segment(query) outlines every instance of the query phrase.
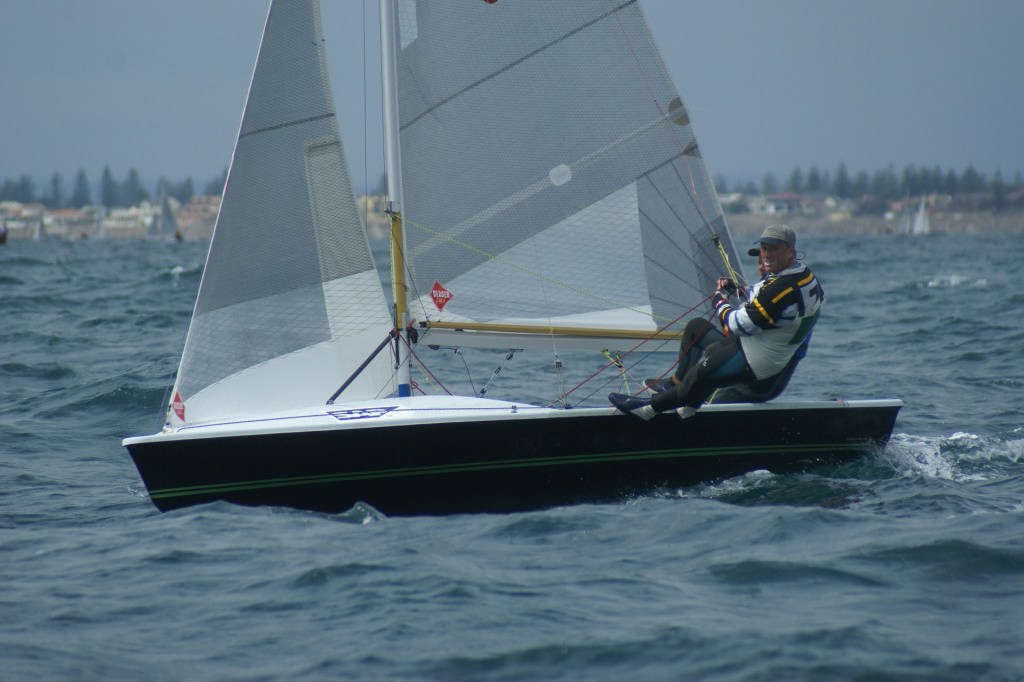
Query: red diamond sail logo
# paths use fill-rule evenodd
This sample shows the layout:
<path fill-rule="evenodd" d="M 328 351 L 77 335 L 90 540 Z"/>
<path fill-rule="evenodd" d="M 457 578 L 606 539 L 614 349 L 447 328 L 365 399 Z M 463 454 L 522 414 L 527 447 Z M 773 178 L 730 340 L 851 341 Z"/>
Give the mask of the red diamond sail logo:
<path fill-rule="evenodd" d="M 171 407 L 174 413 L 181 421 L 185 421 L 185 406 L 178 392 L 175 393 L 171 403 Z"/>
<path fill-rule="evenodd" d="M 433 301 L 438 310 L 442 311 L 445 306 L 454 296 L 451 292 L 443 287 L 436 279 L 432 288 L 430 294 Z"/>

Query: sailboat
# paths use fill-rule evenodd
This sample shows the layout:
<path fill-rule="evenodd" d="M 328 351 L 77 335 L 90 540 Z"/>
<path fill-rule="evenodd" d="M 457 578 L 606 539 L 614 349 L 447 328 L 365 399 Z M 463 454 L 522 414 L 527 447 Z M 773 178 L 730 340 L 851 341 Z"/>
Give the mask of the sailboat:
<path fill-rule="evenodd" d="M 930 221 L 926 200 L 923 195 L 919 200 L 915 211 L 913 208 L 910 200 L 905 201 L 898 225 L 898 234 L 913 235 L 929 234 L 931 232 Z"/>
<path fill-rule="evenodd" d="M 170 196 L 163 190 L 160 197 L 160 213 L 155 216 L 149 230 L 149 236 L 158 239 L 168 241 L 173 239 L 178 240 L 182 239 L 182 233 L 179 227 L 170 202 Z"/>
<path fill-rule="evenodd" d="M 927 234 L 931 232 L 930 221 L 927 205 L 923 195 L 920 199 L 910 227 L 910 233 L 916 235 Z"/>
<path fill-rule="evenodd" d="M 521 3 L 492 0 L 382 0 L 380 11 L 390 235 L 390 287 L 382 284 L 350 181 L 327 73 L 317 0 L 275 0 L 270 6 L 214 233 L 162 431 L 123 440 L 157 508 L 167 510 L 214 501 L 341 512 L 360 502 L 392 515 L 511 511 L 617 498 L 761 469 L 794 470 L 828 459 L 857 457 L 889 439 L 901 402 L 893 399 L 707 405 L 685 422 L 669 412 L 647 422 L 619 413 L 604 401 L 608 391 L 638 390 L 645 361 L 668 367 L 678 350 L 679 332 L 690 315 L 711 316 L 707 295 L 720 275 L 739 275 L 737 253 L 686 113 L 636 1 Z M 452 382 L 436 370 L 476 366 L 483 357 L 486 381 Z M 508 364 L 536 357 L 514 376 Z"/>

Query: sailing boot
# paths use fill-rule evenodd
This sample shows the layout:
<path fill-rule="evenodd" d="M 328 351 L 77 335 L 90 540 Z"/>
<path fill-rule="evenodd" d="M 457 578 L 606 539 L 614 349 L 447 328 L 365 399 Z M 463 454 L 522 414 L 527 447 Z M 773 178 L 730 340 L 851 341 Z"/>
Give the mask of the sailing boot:
<path fill-rule="evenodd" d="M 610 402 L 621 412 L 634 415 L 646 421 L 651 419 L 657 414 L 648 400 L 630 396 L 626 394 L 618 393 L 610 393 L 608 397 Z"/>

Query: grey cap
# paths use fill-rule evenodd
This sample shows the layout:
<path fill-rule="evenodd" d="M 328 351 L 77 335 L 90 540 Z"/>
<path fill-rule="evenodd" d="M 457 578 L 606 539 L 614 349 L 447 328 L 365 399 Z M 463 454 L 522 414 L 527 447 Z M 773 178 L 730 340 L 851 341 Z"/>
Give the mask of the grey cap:
<path fill-rule="evenodd" d="M 773 224 L 765 228 L 760 237 L 754 244 L 766 243 L 771 244 L 786 243 L 795 249 L 796 243 L 796 234 L 790 227 L 780 224 Z"/>

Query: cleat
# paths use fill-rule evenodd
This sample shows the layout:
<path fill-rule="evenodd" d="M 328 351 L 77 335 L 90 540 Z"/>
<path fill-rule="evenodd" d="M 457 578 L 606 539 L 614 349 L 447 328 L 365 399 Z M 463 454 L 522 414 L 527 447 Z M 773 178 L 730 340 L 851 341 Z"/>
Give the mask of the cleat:
<path fill-rule="evenodd" d="M 632 397 L 626 394 L 616 393 L 611 393 L 608 397 L 610 402 L 621 412 L 634 415 L 646 421 L 654 417 L 656 413 L 647 400 L 640 398 Z"/>
<path fill-rule="evenodd" d="M 678 415 L 681 419 L 686 419 L 691 417 L 697 412 L 698 408 L 693 407 L 689 406 L 682 406 L 684 407 L 677 408 L 676 411 Z"/>

